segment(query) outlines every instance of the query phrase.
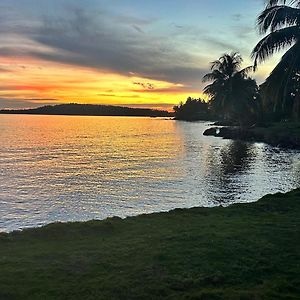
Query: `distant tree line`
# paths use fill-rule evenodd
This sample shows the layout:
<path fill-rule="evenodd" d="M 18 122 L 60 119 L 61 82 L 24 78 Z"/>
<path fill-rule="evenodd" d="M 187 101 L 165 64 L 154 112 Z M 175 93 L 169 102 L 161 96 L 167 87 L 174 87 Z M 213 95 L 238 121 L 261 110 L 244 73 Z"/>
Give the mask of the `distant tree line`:
<path fill-rule="evenodd" d="M 118 106 L 106 105 L 79 104 L 60 104 L 62 105 L 45 106 L 33 109 L 9 110 L 0 110 L 0 113 L 11 114 L 33 114 L 56 115 L 79 115 L 102 116 L 138 116 L 161 117 L 169 117 L 173 115 L 167 111 L 150 109 L 136 108 Z"/>
<path fill-rule="evenodd" d="M 209 96 L 209 101 L 205 104 L 203 100 L 189 98 L 186 102 L 174 107 L 175 119 L 196 120 L 217 119 L 237 123 L 241 125 L 263 122 L 287 120 L 300 122 L 300 0 L 268 0 L 264 11 L 259 15 L 257 22 L 260 33 L 267 35 L 253 48 L 252 55 L 254 62 L 253 66 L 241 68 L 243 59 L 238 53 L 224 54 L 217 60 L 211 63 L 211 71 L 203 77 L 203 82 L 210 82 L 204 89 L 204 93 Z M 249 72 L 256 71 L 259 64 L 283 49 L 288 49 L 262 85 L 258 86 L 255 80 L 249 76 Z"/>
<path fill-rule="evenodd" d="M 185 101 L 187 102 L 183 103 L 182 102 L 178 105 L 173 107 L 173 109 L 175 113 L 175 118 L 179 120 L 187 120 L 191 121 L 202 120 L 208 120 L 210 119 L 210 115 L 209 104 L 203 100 L 199 98 L 200 99 L 194 99 L 190 97 Z"/>

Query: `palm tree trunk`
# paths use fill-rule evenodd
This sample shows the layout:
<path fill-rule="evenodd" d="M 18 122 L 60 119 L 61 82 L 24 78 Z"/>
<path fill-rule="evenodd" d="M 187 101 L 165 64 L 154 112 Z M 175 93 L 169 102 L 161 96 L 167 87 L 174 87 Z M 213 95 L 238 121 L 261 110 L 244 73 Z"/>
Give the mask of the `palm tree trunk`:
<path fill-rule="evenodd" d="M 297 93 L 294 99 L 293 103 L 293 107 L 292 116 L 294 121 L 299 121 L 300 119 L 300 94 L 298 93 Z"/>

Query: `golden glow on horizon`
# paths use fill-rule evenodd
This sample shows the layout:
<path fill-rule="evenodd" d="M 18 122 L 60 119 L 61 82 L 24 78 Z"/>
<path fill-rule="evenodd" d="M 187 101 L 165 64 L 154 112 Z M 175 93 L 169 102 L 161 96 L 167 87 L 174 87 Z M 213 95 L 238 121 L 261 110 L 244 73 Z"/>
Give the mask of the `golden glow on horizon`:
<path fill-rule="evenodd" d="M 134 74 L 122 75 L 114 73 L 85 67 L 73 66 L 29 58 L 0 57 L 0 78 L 1 82 L 0 99 L 4 100 L 8 99 L 11 103 L 21 101 L 23 106 L 27 108 L 51 104 L 66 103 L 104 104 L 113 105 L 120 105 L 138 107 L 147 107 L 161 109 L 165 109 L 172 111 L 173 106 L 185 101 L 188 97 L 208 99 L 201 91 L 201 77 L 199 80 L 199 90 L 196 91 L 181 84 L 175 84 L 171 82 L 142 78 Z M 260 65 L 258 72 L 259 77 L 265 78 L 270 74 L 278 58 L 269 63 Z M 14 108 L 19 107 L 15 104 Z M 7 108 L 11 108 L 8 104 Z"/>
<path fill-rule="evenodd" d="M 86 68 L 36 60 L 28 58 L 18 59 L 15 58 L 10 60 L 6 58 L 5 63 L 0 66 L 7 71 L 0 73 L 0 79 L 2 83 L 2 87 L 0 93 L 0 98 L 5 99 L 25 100 L 29 103 L 27 107 L 52 103 L 68 103 L 72 102 L 81 103 L 122 105 L 145 106 L 171 110 L 173 106 L 186 99 L 188 96 L 198 98 L 201 96 L 200 87 L 198 92 L 193 91 L 189 92 L 187 88 L 180 84 L 176 84 L 164 81 L 141 78 L 131 73 L 127 76 Z"/>

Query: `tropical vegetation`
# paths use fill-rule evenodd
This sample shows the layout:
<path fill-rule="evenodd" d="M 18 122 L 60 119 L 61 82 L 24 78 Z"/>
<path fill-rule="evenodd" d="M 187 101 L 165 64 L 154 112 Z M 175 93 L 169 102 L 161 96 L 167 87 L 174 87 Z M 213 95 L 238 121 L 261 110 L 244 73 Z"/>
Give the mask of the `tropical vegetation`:
<path fill-rule="evenodd" d="M 260 33 L 266 35 L 255 47 L 252 53 L 255 69 L 259 63 L 271 57 L 275 53 L 285 49 L 287 50 L 273 70 L 262 86 L 261 91 L 263 102 L 265 109 L 273 112 L 279 116 L 287 117 L 291 116 L 295 120 L 299 119 L 300 113 L 299 75 L 300 67 L 300 1 L 274 0 L 268 0 L 265 8 L 258 18 L 257 22 Z"/>
<path fill-rule="evenodd" d="M 173 115 L 168 112 L 169 111 L 151 109 L 127 107 L 110 105 L 79 104 L 76 103 L 72 103 L 68 104 L 50 105 L 29 109 L 6 109 L 0 110 L 0 114 L 29 114 L 40 115 L 38 114 L 47 115 L 77 115 L 100 116 L 138 116 L 161 117 L 169 117 Z"/>
<path fill-rule="evenodd" d="M 204 82 L 212 82 L 204 88 L 204 93 L 210 96 L 208 108 L 211 112 L 210 116 L 215 118 L 242 122 L 251 123 L 255 123 L 259 121 L 275 121 L 290 120 L 295 122 L 300 120 L 300 0 L 268 0 L 265 8 L 260 14 L 257 19 L 257 25 L 260 33 L 265 35 L 254 48 L 252 52 L 254 63 L 253 67 L 247 67 L 241 70 L 242 58 L 238 53 L 226 54 L 222 55 L 219 59 L 213 62 L 211 66 L 211 72 L 207 74 L 203 77 Z M 255 81 L 249 75 L 250 70 L 256 71 L 259 64 L 282 50 L 286 50 L 280 61 L 275 67 L 262 85 L 258 88 Z M 182 110 L 184 105 L 180 105 Z"/>
<path fill-rule="evenodd" d="M 241 69 L 243 60 L 240 54 L 236 53 L 222 55 L 219 59 L 211 63 L 211 72 L 206 74 L 203 78 L 203 82 L 213 82 L 204 87 L 204 93 L 210 96 L 210 101 L 212 109 L 216 112 L 216 114 L 225 119 L 237 120 L 242 125 L 245 120 L 245 115 L 250 116 L 249 112 L 254 113 L 256 104 L 255 102 L 258 88 L 255 80 L 248 76 L 249 72 L 254 68 L 251 66 Z"/>
<path fill-rule="evenodd" d="M 173 107 L 173 109 L 175 113 L 175 118 L 178 120 L 185 120 L 189 121 L 202 120 L 209 120 L 210 118 L 210 111 L 208 102 L 200 98 L 198 99 L 194 99 L 190 97 L 189 97 L 183 105 L 182 101 L 179 105 Z"/>

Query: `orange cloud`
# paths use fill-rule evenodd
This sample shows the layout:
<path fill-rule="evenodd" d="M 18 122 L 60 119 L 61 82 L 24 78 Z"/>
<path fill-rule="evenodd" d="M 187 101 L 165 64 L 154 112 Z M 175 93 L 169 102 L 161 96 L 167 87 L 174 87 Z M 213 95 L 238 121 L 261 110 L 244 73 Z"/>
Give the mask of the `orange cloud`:
<path fill-rule="evenodd" d="M 0 72 L 0 77 L 2 85 L 0 92 L 0 99 L 12 99 L 28 101 L 28 104 L 41 102 L 41 106 L 44 101 L 38 99 L 46 99 L 54 103 L 67 103 L 71 102 L 101 104 L 126 105 L 140 105 L 157 106 L 162 107 L 165 105 L 169 108 L 180 101 L 185 99 L 189 96 L 196 97 L 200 97 L 200 91 L 190 90 L 186 87 L 182 85 L 169 82 L 138 77 L 131 74 L 127 76 L 118 74 L 99 71 L 90 68 L 66 65 L 59 63 L 47 62 L 37 59 L 19 57 L 15 58 L 11 57 L 4 60 L 0 56 L 1 66 L 10 72 Z"/>

